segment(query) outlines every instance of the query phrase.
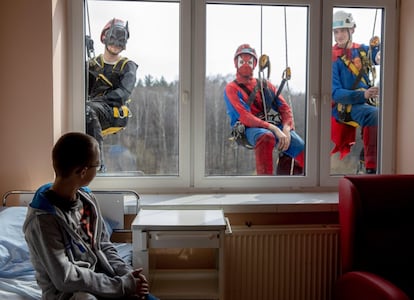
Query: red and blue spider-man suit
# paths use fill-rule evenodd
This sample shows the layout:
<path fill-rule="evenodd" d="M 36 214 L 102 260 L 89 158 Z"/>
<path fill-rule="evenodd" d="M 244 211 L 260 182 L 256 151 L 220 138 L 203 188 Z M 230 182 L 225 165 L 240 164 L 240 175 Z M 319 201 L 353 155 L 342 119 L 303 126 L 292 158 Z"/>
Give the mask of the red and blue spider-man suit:
<path fill-rule="evenodd" d="M 268 108 L 272 104 L 272 108 L 280 114 L 281 124 L 275 125 L 260 119 L 264 111 L 262 95 L 259 89 L 250 105 L 248 103 L 249 95 L 245 90 L 253 91 L 257 84 L 257 79 L 253 78 L 253 71 L 257 64 L 257 56 L 255 50 L 247 44 L 243 44 L 238 48 L 234 57 L 234 62 L 237 69 L 236 80 L 227 84 L 224 93 L 224 98 L 232 128 L 238 120 L 245 126 L 245 133 L 248 143 L 254 147 L 256 160 L 256 173 L 259 175 L 273 175 L 273 151 L 276 145 L 283 154 L 285 158 L 294 158 L 300 173 L 302 173 L 304 162 L 304 142 L 301 138 L 294 130 L 294 124 L 292 112 L 290 107 L 282 96 L 278 97 L 275 102 L 271 103 L 277 92 L 275 87 L 270 82 L 266 82 L 268 97 L 265 96 Z"/>

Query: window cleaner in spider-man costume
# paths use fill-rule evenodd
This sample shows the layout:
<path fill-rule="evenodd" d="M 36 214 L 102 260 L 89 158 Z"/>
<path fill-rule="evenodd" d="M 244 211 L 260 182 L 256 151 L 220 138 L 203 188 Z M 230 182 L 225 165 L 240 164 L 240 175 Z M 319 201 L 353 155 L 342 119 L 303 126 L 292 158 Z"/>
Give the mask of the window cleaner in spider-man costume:
<path fill-rule="evenodd" d="M 237 48 L 234 57 L 234 64 L 237 70 L 236 75 L 236 79 L 227 84 L 224 93 L 224 97 L 232 129 L 233 127 L 241 125 L 244 130 L 243 135 L 247 145 L 255 151 L 256 165 L 256 171 L 257 175 L 274 175 L 273 158 L 273 152 L 276 147 L 280 153 L 276 175 L 290 175 L 303 173 L 304 159 L 304 142 L 300 136 L 294 131 L 294 123 L 292 110 L 283 97 L 280 95 L 276 97 L 277 91 L 276 87 L 268 81 L 263 79 L 257 79 L 253 77 L 253 72 L 258 62 L 258 58 L 255 49 L 248 44 L 243 44 Z M 267 115 L 273 115 L 272 120 L 266 118 Z M 262 95 L 264 95 L 265 103 L 263 103 Z M 260 84 L 260 80 L 263 80 L 263 84 Z M 263 87 L 263 94 L 261 90 Z"/>

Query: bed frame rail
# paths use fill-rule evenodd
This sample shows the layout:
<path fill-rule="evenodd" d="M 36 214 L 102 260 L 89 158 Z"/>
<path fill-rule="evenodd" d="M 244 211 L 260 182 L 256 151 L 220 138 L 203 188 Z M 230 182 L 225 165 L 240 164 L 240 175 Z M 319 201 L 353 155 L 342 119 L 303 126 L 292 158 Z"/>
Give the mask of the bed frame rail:
<path fill-rule="evenodd" d="M 10 190 L 5 193 L 2 198 L 2 206 L 27 206 L 33 198 L 35 191 L 31 190 Z M 135 210 L 132 212 L 125 212 L 125 214 L 137 214 L 140 208 L 140 197 L 138 193 L 133 190 L 91 190 L 96 196 L 99 201 L 100 195 L 104 197 L 117 196 L 122 195 L 127 196 L 129 195 L 137 201 L 134 206 Z"/>

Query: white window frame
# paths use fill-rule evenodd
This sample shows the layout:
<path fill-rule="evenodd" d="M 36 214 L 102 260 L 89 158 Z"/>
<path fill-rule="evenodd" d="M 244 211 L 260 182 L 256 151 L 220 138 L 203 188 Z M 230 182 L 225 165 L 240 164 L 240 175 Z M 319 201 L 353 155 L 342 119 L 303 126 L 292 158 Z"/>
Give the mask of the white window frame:
<path fill-rule="evenodd" d="M 397 0 L 379 0 L 374 3 L 369 0 L 332 0 L 330 1 L 324 1 L 323 10 L 324 24 L 332 24 L 332 12 L 334 7 L 375 8 L 381 8 L 385 9 L 384 18 L 384 26 L 381 39 L 381 72 L 382 84 L 380 93 L 382 98 L 381 105 L 379 111 L 380 115 L 378 129 L 378 171 L 383 174 L 388 174 L 395 173 L 395 145 L 397 84 L 396 80 L 397 76 L 397 72 L 396 68 L 397 64 L 397 38 L 398 34 L 397 29 Z M 331 95 L 331 60 L 322 60 L 321 101 L 321 136 L 330 137 Z M 320 181 L 322 186 L 337 186 L 338 180 L 343 176 L 330 176 L 330 148 L 323 146 L 320 150 L 321 163 L 320 170 Z M 322 57 L 330 57 L 332 46 L 332 31 L 330 26 L 323 26 Z"/>
<path fill-rule="evenodd" d="M 395 145 L 396 83 L 397 7 L 396 0 L 377 0 L 374 6 L 370 0 L 332 0 L 258 1 L 232 0 L 226 1 L 180 0 L 180 54 L 179 161 L 179 176 L 97 177 L 91 185 L 95 188 L 128 188 L 138 190 L 143 193 L 154 191 L 164 193 L 191 192 L 195 193 L 212 192 L 267 192 L 333 189 L 341 176 L 330 176 L 330 156 L 331 74 L 332 12 L 334 6 L 354 7 L 380 7 L 386 9 L 384 34 L 383 39 L 387 41 L 382 50 L 382 71 L 381 76 L 386 84 L 382 89 L 383 99 L 389 99 L 393 101 L 385 101 L 381 111 L 381 117 L 385 126 L 381 126 L 379 154 L 381 173 L 393 173 L 395 164 Z M 306 129 L 306 175 L 293 177 L 277 176 L 266 177 L 260 176 L 213 176 L 205 177 L 205 135 L 204 100 L 206 24 L 206 3 L 225 3 L 281 4 L 309 6 L 308 51 L 307 116 Z M 68 1 L 70 40 L 72 47 L 69 51 L 69 119 L 69 130 L 84 131 L 84 48 L 84 0 Z"/>
<path fill-rule="evenodd" d="M 205 137 L 201 135 L 194 136 L 196 148 L 195 173 L 195 180 L 196 186 L 213 189 L 231 188 L 260 191 L 273 191 L 276 189 L 296 189 L 299 187 L 315 187 L 317 184 L 317 170 L 316 159 L 318 154 L 317 149 L 318 142 L 314 140 L 309 143 L 309 138 L 306 138 L 305 144 L 306 150 L 306 175 L 293 177 L 285 176 L 215 176 L 204 177 L 205 171 L 204 165 L 205 157 Z M 198 62 L 198 71 L 195 75 L 194 88 L 196 111 L 196 115 L 205 116 L 204 109 L 204 91 L 203 86 L 205 79 L 205 31 L 205 22 L 206 10 L 205 3 L 250 4 L 279 4 L 284 5 L 287 1 L 233 1 L 197 1 L 196 10 L 196 14 L 198 23 L 195 24 L 195 35 L 198 39 L 194 46 L 200 48 L 195 52 L 197 56 L 194 61 Z M 315 28 L 317 25 L 315 21 L 320 20 L 320 6 L 318 2 L 311 4 L 312 1 L 299 1 L 289 2 L 289 5 L 309 6 L 309 16 L 315 16 L 314 23 L 311 22 L 308 29 L 309 33 L 308 37 L 308 49 L 302 49 L 309 52 L 309 57 L 318 57 L 320 46 L 316 43 L 320 38 L 320 31 Z M 308 137 L 318 135 L 318 120 L 317 115 L 313 113 L 309 113 L 310 106 L 307 105 L 308 117 L 306 123 L 306 133 Z M 319 81 L 308 74 L 309 80 L 307 84 L 307 103 L 309 103 L 309 95 L 314 95 L 319 88 Z M 319 70 L 320 66 L 317 59 L 309 59 L 308 70 Z M 198 125 L 201 126 L 201 132 L 205 132 L 205 120 Z M 243 26 L 242 21 L 239 26 Z"/>

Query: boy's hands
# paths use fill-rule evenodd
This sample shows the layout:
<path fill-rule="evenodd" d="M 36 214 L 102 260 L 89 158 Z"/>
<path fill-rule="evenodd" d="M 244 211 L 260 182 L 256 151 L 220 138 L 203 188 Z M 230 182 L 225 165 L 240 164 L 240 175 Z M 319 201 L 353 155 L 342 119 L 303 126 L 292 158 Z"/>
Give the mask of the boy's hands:
<path fill-rule="evenodd" d="M 147 280 L 143 273 L 142 274 L 143 269 L 142 268 L 136 269 L 132 272 L 133 277 L 134 275 L 136 286 L 136 295 L 137 295 L 139 299 L 144 299 L 147 297 L 145 296 L 149 294 L 149 285 Z"/>

